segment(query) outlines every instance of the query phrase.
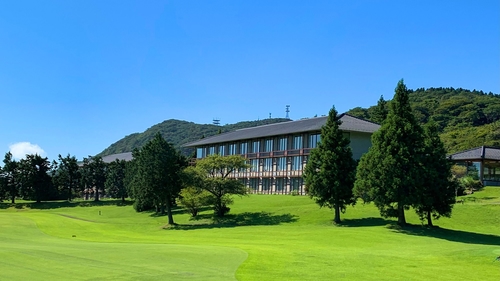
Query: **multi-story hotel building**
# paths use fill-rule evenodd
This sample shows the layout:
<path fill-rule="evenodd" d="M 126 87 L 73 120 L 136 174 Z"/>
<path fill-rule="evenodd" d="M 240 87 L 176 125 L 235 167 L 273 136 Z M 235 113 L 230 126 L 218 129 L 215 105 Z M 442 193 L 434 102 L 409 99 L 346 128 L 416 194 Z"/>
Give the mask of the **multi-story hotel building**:
<path fill-rule="evenodd" d="M 248 159 L 250 168 L 234 172 L 231 177 L 239 179 L 255 193 L 284 194 L 294 193 L 305 194 L 302 176 L 303 169 L 307 162 L 311 150 L 315 148 L 320 140 L 321 127 L 326 123 L 327 117 L 325 116 L 242 129 L 217 135 L 183 145 L 185 147 L 192 147 L 196 149 L 196 158 L 203 158 L 210 154 L 231 155 L 241 155 Z M 379 129 L 380 125 L 345 114 L 339 116 L 342 123 L 340 128 L 349 139 L 354 159 L 358 160 L 371 146 L 371 134 Z"/>

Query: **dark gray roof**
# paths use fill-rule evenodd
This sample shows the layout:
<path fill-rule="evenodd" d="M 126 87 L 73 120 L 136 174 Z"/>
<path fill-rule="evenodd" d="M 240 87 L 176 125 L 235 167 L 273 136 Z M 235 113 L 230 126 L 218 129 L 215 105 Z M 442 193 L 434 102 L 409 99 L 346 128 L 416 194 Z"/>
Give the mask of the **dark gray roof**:
<path fill-rule="evenodd" d="M 464 161 L 469 160 L 479 160 L 483 159 L 488 160 L 496 160 L 500 161 L 500 147 L 496 147 L 482 146 L 483 147 L 479 147 L 463 151 L 453 154 L 449 155 L 449 158 L 456 161 L 460 161 L 462 160 Z"/>
<path fill-rule="evenodd" d="M 122 153 L 109 155 L 102 157 L 103 162 L 108 163 L 110 163 L 116 160 L 116 159 L 121 160 L 130 161 L 133 159 L 132 154 L 132 152 L 125 152 L 127 153 Z"/>
<path fill-rule="evenodd" d="M 185 147 L 193 147 L 203 145 L 233 141 L 273 136 L 314 131 L 319 131 L 323 125 L 325 125 L 328 117 L 324 116 L 294 121 L 284 122 L 237 130 L 203 139 L 182 145 Z M 342 122 L 340 129 L 344 131 L 373 133 L 381 127 L 378 124 L 345 114 L 341 114 L 340 119 Z"/>

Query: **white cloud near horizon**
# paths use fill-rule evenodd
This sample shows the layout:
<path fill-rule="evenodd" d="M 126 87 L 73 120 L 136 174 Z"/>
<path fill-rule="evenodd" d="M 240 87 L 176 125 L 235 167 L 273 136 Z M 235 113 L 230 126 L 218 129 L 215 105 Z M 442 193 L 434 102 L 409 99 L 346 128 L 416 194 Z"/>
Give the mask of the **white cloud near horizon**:
<path fill-rule="evenodd" d="M 39 145 L 30 143 L 31 142 L 19 142 L 9 146 L 9 150 L 14 158 L 19 159 L 26 158 L 24 157 L 28 154 L 37 154 L 41 156 L 45 156 L 46 154 L 45 152 Z"/>

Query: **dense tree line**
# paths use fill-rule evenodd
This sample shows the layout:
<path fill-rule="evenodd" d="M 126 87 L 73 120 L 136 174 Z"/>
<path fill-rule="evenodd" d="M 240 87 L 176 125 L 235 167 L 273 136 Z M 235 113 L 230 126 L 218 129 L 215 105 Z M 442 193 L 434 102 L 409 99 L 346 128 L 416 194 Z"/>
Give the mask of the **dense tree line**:
<path fill-rule="evenodd" d="M 126 161 L 117 161 L 110 164 L 104 163 L 100 157 L 86 157 L 80 165 L 75 157 L 68 155 L 63 158 L 60 154 L 57 161 L 50 162 L 48 158 L 35 154 L 30 154 L 19 160 L 14 159 L 9 151 L 5 156 L 3 161 L 4 165 L 0 169 L 0 200 L 8 200 L 14 204 L 18 198 L 25 200 L 30 200 L 38 202 L 56 200 L 72 200 L 76 197 L 97 201 L 105 195 L 112 198 L 124 198 L 128 196 L 123 184 L 125 174 L 122 169 Z"/>
<path fill-rule="evenodd" d="M 415 90 L 408 89 L 409 97 L 409 101 L 414 115 L 418 123 L 422 126 L 433 120 L 436 124 L 438 132 L 443 142 L 447 152 L 451 153 L 476 146 L 487 145 L 500 146 L 500 95 L 481 91 L 472 90 L 472 91 L 460 88 L 420 88 Z M 367 108 L 356 107 L 348 111 L 349 114 L 379 123 L 381 123 L 378 112 L 380 108 L 380 99 L 377 105 Z M 392 101 L 386 101 L 388 106 Z"/>
<path fill-rule="evenodd" d="M 320 144 L 312 152 L 304 173 L 308 193 L 321 207 L 326 206 L 335 210 L 335 223 L 340 223 L 340 212 L 345 210 L 346 206 L 355 204 L 358 197 L 367 202 L 374 202 L 383 217 L 396 217 L 399 225 L 406 225 L 405 211 L 412 207 L 422 220 L 427 220 L 428 225 L 432 227 L 432 217 L 436 219 L 442 216 L 450 217 L 456 194 L 456 183 L 452 180 L 451 165 L 446 158 L 446 151 L 438 134 L 439 126 L 432 120 L 422 129 L 410 105 L 409 96 L 410 92 L 401 80 L 397 85 L 393 101 L 387 105 L 381 96 L 377 106 L 373 109 L 382 127 L 372 135 L 372 145 L 368 152 L 362 156 L 357 167 L 353 162 L 348 140 L 339 131 L 340 121 L 334 107 L 330 112 L 327 123 L 322 127 Z"/>

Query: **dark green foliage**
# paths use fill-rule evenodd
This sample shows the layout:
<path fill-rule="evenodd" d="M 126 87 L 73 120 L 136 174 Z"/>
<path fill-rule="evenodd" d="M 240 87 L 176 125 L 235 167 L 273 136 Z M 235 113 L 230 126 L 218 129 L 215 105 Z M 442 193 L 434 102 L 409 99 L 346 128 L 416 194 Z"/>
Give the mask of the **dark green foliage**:
<path fill-rule="evenodd" d="M 4 163 L 2 174 L 1 182 L 2 186 L 2 195 L 3 193 L 2 199 L 6 198 L 10 198 L 12 204 L 14 204 L 17 196 L 19 196 L 19 192 L 21 183 L 21 175 L 19 171 L 19 163 L 12 158 L 12 154 L 9 152 L 7 152 L 3 161 Z"/>
<path fill-rule="evenodd" d="M 68 201 L 71 201 L 73 197 L 73 192 L 78 192 L 81 186 L 80 184 L 81 176 L 79 169 L 77 160 L 75 156 L 70 156 L 69 154 L 64 158 L 59 154 L 58 158 L 59 162 L 55 162 L 53 166 L 53 171 L 54 169 L 52 180 L 55 187 L 61 189 L 61 191 L 66 191 L 67 196 L 66 197 Z"/>
<path fill-rule="evenodd" d="M 340 212 L 345 212 L 347 205 L 354 205 L 356 202 L 352 191 L 355 178 L 356 161 L 352 157 L 352 152 L 349 145 L 350 141 L 343 136 L 343 132 L 339 129 L 341 122 L 336 110 L 333 106 L 330 112 L 326 123 L 321 130 L 321 140 L 316 148 L 312 150 L 310 157 L 304 171 L 304 176 L 307 194 L 321 207 L 325 206 L 334 210 L 335 214 L 334 223 L 340 223 Z"/>
<path fill-rule="evenodd" d="M 36 154 L 26 155 L 26 158 L 19 161 L 19 172 L 21 176 L 21 187 L 20 192 L 23 198 L 27 200 L 34 200 L 38 203 L 42 201 L 50 200 L 57 196 L 57 192 L 53 189 L 52 180 L 50 175 L 51 165 L 47 158 Z"/>
<path fill-rule="evenodd" d="M 372 108 L 372 111 L 370 115 L 373 122 L 380 124 L 385 120 L 388 114 L 388 108 L 387 103 L 384 99 L 383 96 L 381 96 L 376 106 Z"/>
<path fill-rule="evenodd" d="M 190 122 L 171 119 L 155 125 L 148 129 L 142 133 L 135 133 L 127 136 L 111 145 L 98 155 L 103 156 L 118 153 L 128 152 L 132 151 L 136 148 L 140 148 L 149 141 L 153 139 L 156 134 L 159 133 L 166 139 L 166 141 L 173 144 L 174 148 L 181 150 L 182 155 L 189 155 L 193 153 L 193 148 L 181 148 L 180 145 L 218 134 L 220 129 L 220 133 L 228 132 L 233 130 L 281 122 L 290 121 L 289 119 L 279 118 L 274 118 L 257 121 L 247 121 L 221 126 L 212 125 L 207 124 L 203 125 Z"/>
<path fill-rule="evenodd" d="M 424 152 L 424 143 L 423 132 L 412 113 L 409 101 L 409 92 L 402 80 L 398 82 L 394 99 L 390 104 L 387 118 L 383 123 L 380 129 L 372 135 L 372 148 L 361 158 L 358 168 L 355 185 L 355 194 L 369 201 L 373 201 L 379 209 L 382 216 L 387 217 L 397 217 L 400 225 L 406 224 L 404 210 L 409 208 L 415 201 L 415 190 L 422 185 L 421 181 L 423 172 L 422 165 L 422 156 Z"/>
<path fill-rule="evenodd" d="M 448 153 L 453 153 L 462 150 L 484 145 L 500 146 L 500 95 L 486 94 L 481 91 L 450 88 L 422 88 L 414 90 L 409 90 L 409 98 L 413 113 L 420 124 L 423 125 L 434 119 L 438 125 L 440 136 Z M 378 105 L 365 109 L 357 107 L 352 109 L 346 113 L 376 122 Z"/>
<path fill-rule="evenodd" d="M 451 169 L 452 163 L 446 157 L 446 152 L 443 144 L 439 137 L 437 125 L 431 121 L 425 127 L 425 153 L 422 164 L 425 171 L 422 178 L 423 182 L 422 187 L 416 190 L 416 202 L 412 205 L 422 221 L 426 219 L 429 226 L 432 226 L 432 217 L 437 219 L 441 216 L 450 217 L 455 200 L 456 188 L 456 182 L 452 178 Z"/>
<path fill-rule="evenodd" d="M 84 187 L 85 198 L 89 200 L 88 196 L 93 194 L 94 198 L 94 201 L 99 201 L 100 195 L 104 195 L 104 186 L 106 179 L 106 163 L 104 163 L 101 157 L 97 156 L 94 157 L 90 156 L 83 159 L 83 165 L 81 169 L 82 179 L 82 184 Z"/>
<path fill-rule="evenodd" d="M 108 164 L 107 171 L 107 175 L 105 183 L 105 187 L 106 193 L 109 197 L 114 198 L 121 198 L 123 203 L 127 195 L 127 191 L 125 187 L 126 160 L 120 160 L 116 159 L 116 160 Z"/>
<path fill-rule="evenodd" d="M 186 163 L 185 159 L 181 157 L 175 148 L 164 139 L 159 132 L 154 138 L 145 145 L 139 150 L 134 150 L 134 158 L 132 171 L 134 176 L 128 183 L 131 189 L 131 195 L 135 201 L 134 206 L 137 211 L 141 211 L 152 205 L 156 208 L 157 213 L 164 213 L 166 208 L 169 224 L 174 224 L 172 213 L 172 204 L 181 187 L 181 171 Z"/>
<path fill-rule="evenodd" d="M 230 209 L 228 206 L 233 202 L 230 196 L 233 195 L 247 195 L 247 189 L 239 180 L 228 177 L 230 174 L 240 169 L 249 167 L 248 166 L 245 159 L 239 155 L 225 156 L 225 157 L 218 155 L 210 155 L 208 157 L 198 160 L 195 167 L 190 167 L 185 170 L 185 184 L 189 186 L 194 186 L 205 190 L 213 195 L 211 205 L 214 205 L 214 212 L 216 216 L 221 217 L 228 213 Z"/>

